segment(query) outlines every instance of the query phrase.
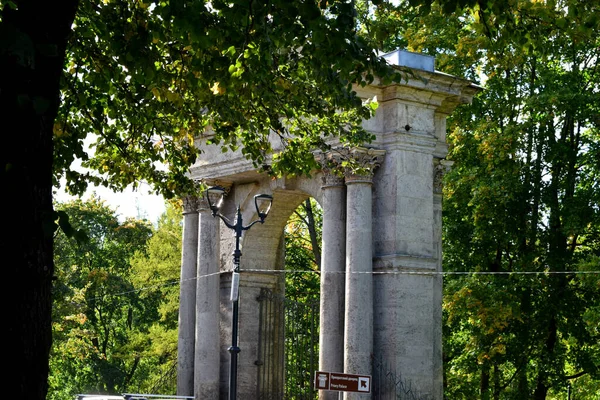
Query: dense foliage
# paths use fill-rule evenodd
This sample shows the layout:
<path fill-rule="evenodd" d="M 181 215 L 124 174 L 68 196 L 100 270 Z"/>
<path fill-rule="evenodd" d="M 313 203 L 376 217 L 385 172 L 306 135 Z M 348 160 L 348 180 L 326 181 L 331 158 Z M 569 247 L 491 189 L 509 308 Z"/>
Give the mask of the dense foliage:
<path fill-rule="evenodd" d="M 53 211 L 51 187 L 63 176 L 74 193 L 81 193 L 89 182 L 106 184 L 118 190 L 143 178 L 167 196 L 191 190 L 185 173 L 197 154 L 193 136 L 210 127 L 225 150 L 242 147 L 259 168 L 272 173 L 303 173 L 315 165 L 309 150 L 324 145 L 321 134 L 342 135 L 342 142 L 352 145 L 371 139 L 357 124 L 374 111 L 352 93 L 352 83 L 365 85 L 376 75 L 391 77 L 372 49 L 392 50 L 401 47 L 434 55 L 442 71 L 480 81 L 487 88 L 473 103 L 454 116 L 449 137 L 455 168 L 448 177 L 445 192 L 445 268 L 449 271 L 472 271 L 508 274 L 445 278 L 445 348 L 447 396 L 454 398 L 546 398 L 566 391 L 568 383 L 581 396 L 597 393 L 600 370 L 598 277 L 584 272 L 598 269 L 600 253 L 600 163 L 599 39 L 600 7 L 598 0 L 497 1 L 455 0 L 397 2 L 325 1 L 171 1 L 151 2 L 118 0 L 42 2 L 0 0 L 0 63 L 4 68 L 0 83 L 0 105 L 4 124 L 16 132 L 4 134 L 0 154 L 0 185 L 10 194 L 1 201 L 7 213 L 0 248 L 7 261 L 8 280 L 16 285 L 8 316 L 8 358 L 17 361 L 7 374 L 17 398 L 43 399 L 46 394 L 51 325 L 51 287 L 59 272 L 53 268 L 53 238 L 57 221 L 67 233 L 77 236 L 63 213 Z M 269 134 L 286 144 L 284 154 L 270 154 Z M 70 168 L 77 157 L 96 173 L 82 175 Z M 83 152 L 84 140 L 94 133 L 94 156 Z M 127 299 L 133 311 L 136 298 Z"/>
<path fill-rule="evenodd" d="M 57 205 L 57 209 L 66 213 L 73 227 L 86 233 L 87 240 L 83 241 L 69 238 L 63 233 L 58 234 L 55 241 L 55 256 L 57 279 L 54 292 L 53 325 L 54 346 L 51 358 L 51 370 L 50 385 L 58 398 L 83 392 L 115 393 L 128 385 L 139 369 L 141 343 L 136 343 L 134 337 L 144 333 L 152 320 L 157 319 L 156 310 L 146 307 L 132 281 L 131 260 L 137 252 L 144 252 L 151 233 L 151 227 L 142 221 L 130 220 L 119 222 L 114 212 L 95 197 L 86 202 L 78 201 Z"/>
<path fill-rule="evenodd" d="M 166 206 L 166 210 L 161 216 L 151 238 L 147 241 L 147 249 L 145 253 L 138 252 L 132 260 L 132 268 L 134 275 L 134 281 L 137 286 L 144 289 L 140 293 L 141 300 L 157 310 L 157 318 L 152 323 L 148 330 L 145 353 L 147 360 L 146 374 L 143 379 L 136 383 L 139 393 L 158 393 L 163 394 L 176 393 L 177 351 L 179 308 L 181 253 L 182 239 L 182 222 L 181 205 L 170 201 Z"/>
<path fill-rule="evenodd" d="M 72 399 L 76 393 L 91 393 L 158 392 L 165 393 L 174 392 L 174 381 L 177 351 L 178 285 L 181 232 L 179 213 L 171 207 L 161 218 L 155 231 L 146 221 L 130 219 L 121 222 L 114 211 L 96 197 L 85 202 L 77 201 L 57 205 L 57 210 L 65 212 L 74 228 L 79 230 L 88 237 L 84 241 L 66 237 L 62 232 L 55 239 L 55 258 L 57 277 L 54 293 L 53 326 L 53 348 L 50 359 L 49 399 L 60 400 Z"/>
<path fill-rule="evenodd" d="M 485 88 L 472 104 L 453 115 L 449 129 L 450 157 L 456 164 L 447 178 L 444 195 L 444 269 L 449 272 L 464 271 L 491 273 L 495 275 L 450 275 L 445 278 L 444 317 L 444 350 L 446 395 L 450 398 L 536 399 L 563 398 L 570 387 L 573 398 L 594 398 L 600 390 L 600 281 L 596 272 L 600 269 L 600 74 L 598 67 L 600 15 L 599 1 L 537 1 L 513 0 L 485 5 L 480 2 L 444 1 L 427 9 L 387 3 L 372 11 L 374 18 L 365 21 L 364 28 L 381 46 L 402 47 L 435 55 L 439 70 L 481 82 Z"/>
<path fill-rule="evenodd" d="M 84 2 L 80 5 L 69 43 L 61 93 L 63 100 L 54 128 L 56 177 L 65 176 L 69 190 L 80 193 L 90 180 L 118 189 L 144 178 L 157 190 L 169 196 L 188 189 L 187 170 L 201 149 L 195 146 L 195 139 L 209 130 L 225 150 L 238 148 L 261 169 L 273 173 L 306 173 L 316 165 L 309 150 L 324 145 L 323 136 L 339 135 L 344 142 L 358 145 L 371 137 L 360 128 L 360 120 L 371 115 L 372 107 L 363 104 L 353 91 L 352 84 L 365 85 L 373 80 L 375 70 L 384 76 L 389 74 L 383 64 L 354 32 L 351 2 L 293 2 L 281 0 L 268 2 L 180 1 L 165 2 L 112 0 Z M 70 169 L 71 162 L 78 157 L 97 174 L 83 175 Z M 83 141 L 90 133 L 95 133 L 94 156 L 84 153 Z M 273 155 L 269 137 L 285 144 L 284 152 Z"/>
<path fill-rule="evenodd" d="M 322 209 L 314 199 L 307 199 L 300 205 L 290 217 L 285 230 L 285 238 L 286 248 L 285 259 L 286 277 L 286 297 L 298 301 L 319 301 L 319 276 L 321 260 L 321 241 Z"/>
<path fill-rule="evenodd" d="M 290 217 L 286 226 L 285 233 L 285 301 L 285 392 L 286 398 L 299 398 L 303 399 L 316 398 L 318 393 L 313 388 L 312 380 L 314 371 L 318 369 L 319 307 L 320 279 L 322 210 L 319 205 L 313 198 L 304 201 L 294 212 Z"/>

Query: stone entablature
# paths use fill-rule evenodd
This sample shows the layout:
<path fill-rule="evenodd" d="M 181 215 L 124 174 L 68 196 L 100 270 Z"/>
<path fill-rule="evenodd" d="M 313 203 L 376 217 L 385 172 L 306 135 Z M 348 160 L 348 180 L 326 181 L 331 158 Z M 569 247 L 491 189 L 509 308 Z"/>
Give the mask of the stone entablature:
<path fill-rule="evenodd" d="M 468 80 L 437 72 L 415 71 L 415 75 L 400 83 L 384 86 L 377 83 L 363 88 L 358 86 L 354 88 L 358 95 L 365 100 L 376 98 L 379 104 L 375 117 L 363 122 L 363 127 L 376 135 L 375 141 L 367 145 L 374 148 L 385 149 L 389 146 L 400 146 L 404 148 L 420 148 L 429 153 L 432 147 L 441 146 L 437 157 L 444 158 L 447 151 L 445 140 L 445 118 L 457 105 L 467 103 L 480 88 Z M 189 170 L 192 176 L 201 176 L 205 178 L 218 178 L 228 176 L 237 176 L 246 180 L 258 179 L 259 174 L 248 159 L 239 151 L 222 153 L 220 146 L 205 144 L 213 135 L 208 131 L 194 139 L 203 150 L 194 166 Z M 275 134 L 270 142 L 275 151 L 281 148 L 281 142 Z M 335 148 L 341 146 L 336 138 L 331 138 L 326 142 Z"/>

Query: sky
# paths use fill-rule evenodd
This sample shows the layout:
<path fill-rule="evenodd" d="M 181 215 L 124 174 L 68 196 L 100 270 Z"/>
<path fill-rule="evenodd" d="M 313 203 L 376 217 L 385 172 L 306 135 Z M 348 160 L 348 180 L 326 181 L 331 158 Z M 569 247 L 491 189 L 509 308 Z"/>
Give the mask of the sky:
<path fill-rule="evenodd" d="M 107 205 L 114 209 L 121 221 L 129 217 L 140 219 L 146 219 L 156 225 L 158 219 L 166 209 L 163 197 L 152 193 L 148 184 L 144 183 L 140 183 L 137 190 L 128 189 L 117 193 L 107 188 L 100 186 L 91 185 L 81 199 L 86 200 L 95 193 L 101 199 L 105 200 Z M 62 186 L 58 189 L 54 188 L 54 200 L 60 202 L 72 200 L 77 198 L 66 193 L 64 189 L 64 177 L 61 182 Z M 88 134 L 84 140 L 83 146 L 89 157 L 93 157 L 94 151 L 93 143 L 96 141 L 96 136 L 92 134 Z M 72 163 L 71 168 L 83 173 L 88 171 L 81 164 L 81 160 L 77 159 Z"/>
<path fill-rule="evenodd" d="M 160 216 L 165 210 L 164 200 L 162 196 L 151 194 L 149 185 L 142 183 L 136 191 L 129 189 L 120 193 L 116 193 L 104 187 L 99 187 L 91 186 L 88 190 L 82 197 L 83 200 L 87 199 L 95 193 L 100 199 L 105 200 L 108 206 L 115 210 L 120 220 L 130 217 L 141 219 L 145 218 L 155 225 Z M 54 199 L 59 202 L 69 201 L 78 197 L 69 195 L 61 188 L 55 190 Z"/>

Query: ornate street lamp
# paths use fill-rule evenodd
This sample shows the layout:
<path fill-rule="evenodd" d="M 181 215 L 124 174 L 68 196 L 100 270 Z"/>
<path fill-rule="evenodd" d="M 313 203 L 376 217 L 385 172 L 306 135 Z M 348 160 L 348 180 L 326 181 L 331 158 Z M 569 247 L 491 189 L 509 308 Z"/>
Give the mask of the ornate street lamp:
<path fill-rule="evenodd" d="M 239 293 L 239 268 L 241 253 L 239 244 L 243 231 L 247 230 L 257 223 L 264 223 L 272 204 L 273 198 L 271 195 L 261 194 L 254 196 L 254 202 L 257 214 L 259 218 L 246 226 L 243 225 L 242 215 L 239 204 L 237 207 L 235 222 L 231 223 L 229 219 L 220 214 L 220 209 L 222 205 L 225 194 L 225 189 L 218 186 L 207 188 L 206 193 L 207 199 L 213 216 L 217 216 L 224 222 L 226 226 L 234 231 L 236 242 L 235 250 L 233 254 L 234 262 L 234 270 L 232 276 L 232 283 L 230 299 L 233 307 L 232 322 L 232 345 L 228 349 L 231 355 L 229 385 L 229 400 L 236 400 L 237 382 L 237 356 L 240 351 L 238 344 L 238 315 L 239 311 L 238 307 Z"/>

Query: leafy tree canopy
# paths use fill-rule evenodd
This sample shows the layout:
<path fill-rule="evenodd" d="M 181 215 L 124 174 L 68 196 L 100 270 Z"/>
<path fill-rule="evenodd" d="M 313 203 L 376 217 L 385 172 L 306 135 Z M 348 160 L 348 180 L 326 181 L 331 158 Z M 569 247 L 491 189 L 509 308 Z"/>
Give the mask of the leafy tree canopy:
<path fill-rule="evenodd" d="M 85 233 L 88 239 L 83 242 L 59 232 L 55 241 L 55 263 L 58 277 L 54 292 L 53 325 L 53 349 L 50 360 L 51 372 L 49 377 L 50 387 L 48 398 L 54 400 L 70 400 L 78 393 L 120 393 L 125 392 L 176 393 L 177 341 L 181 244 L 181 209 L 169 203 L 156 228 L 151 228 L 147 221 L 131 219 L 119 222 L 114 211 L 94 196 L 88 201 L 77 201 L 56 204 L 56 208 L 67 215 L 73 222 L 74 229 Z"/>
<path fill-rule="evenodd" d="M 75 193 L 84 191 L 88 182 L 107 185 L 117 190 L 144 178 L 167 197 L 188 189 L 187 170 L 201 150 L 194 143 L 208 128 L 214 132 L 213 142 L 222 144 L 224 150 L 238 148 L 259 167 L 274 173 L 307 173 L 315 164 L 310 158 L 311 149 L 324 146 L 322 135 L 339 135 L 347 144 L 359 144 L 371 139 L 360 127 L 361 120 L 370 116 L 375 108 L 362 103 L 353 90 L 352 84 L 364 85 L 373 81 L 375 75 L 393 79 L 393 73 L 355 31 L 354 7 L 350 1 L 316 2 L 278 0 L 267 2 L 243 1 L 155 1 L 104 0 L 81 2 L 67 48 L 67 57 L 61 84 L 61 105 L 54 129 L 55 180 L 62 176 L 66 177 L 68 189 Z M 285 151 L 273 156 L 269 135 L 278 137 L 285 145 Z M 70 168 L 76 157 L 96 173 L 78 173 Z M 88 156 L 84 150 L 84 139 L 94 133 L 93 156 Z"/>
<path fill-rule="evenodd" d="M 361 29 L 382 46 L 398 46 L 435 55 L 438 70 L 467 77 L 484 84 L 484 91 L 470 104 L 454 113 L 448 126 L 449 156 L 455 163 L 444 187 L 444 269 L 451 271 L 473 271 L 500 275 L 446 277 L 445 284 L 444 313 L 444 340 L 447 395 L 452 398 L 552 398 L 563 395 L 569 385 L 576 389 L 575 397 L 597 392 L 600 367 L 598 327 L 598 275 L 585 273 L 598 270 L 600 211 L 600 152 L 599 50 L 600 8 L 599 1 L 538 1 L 516 0 L 497 2 L 442 0 L 428 6 L 412 7 L 408 2 L 382 3 L 373 9 L 363 6 L 363 16 L 376 15 L 374 19 L 365 18 Z"/>
<path fill-rule="evenodd" d="M 295 301 L 308 302 L 318 300 L 319 292 L 319 282 L 321 259 L 321 242 L 322 210 L 320 206 L 314 199 L 310 198 L 301 203 L 290 217 L 285 229 L 285 268 L 289 271 L 286 275 L 285 296 Z"/>
<path fill-rule="evenodd" d="M 157 307 L 140 295 L 139 285 L 135 285 L 131 260 L 138 254 L 145 254 L 148 240 L 152 233 L 150 225 L 145 221 L 129 219 L 119 223 L 115 212 L 95 197 L 87 201 L 78 200 L 57 205 L 57 209 L 66 214 L 74 228 L 87 234 L 84 241 L 68 237 L 62 232 L 57 235 L 55 242 L 55 259 L 57 282 L 54 288 L 53 329 L 54 344 L 51 358 L 50 399 L 73 398 L 75 393 L 116 393 L 132 385 L 146 361 L 141 354 L 146 347 L 144 338 L 152 321 L 157 319 Z"/>

